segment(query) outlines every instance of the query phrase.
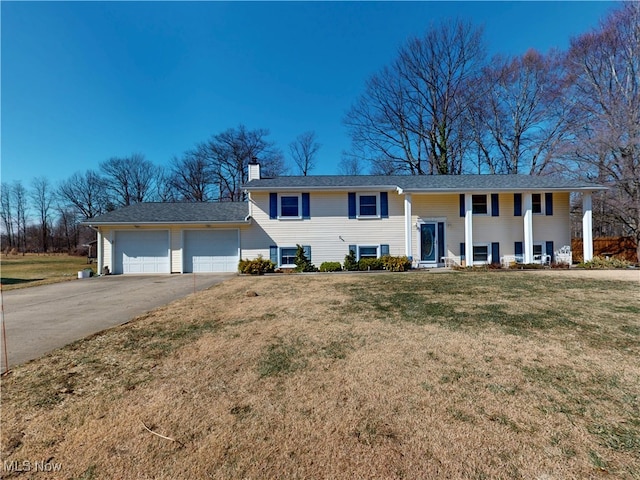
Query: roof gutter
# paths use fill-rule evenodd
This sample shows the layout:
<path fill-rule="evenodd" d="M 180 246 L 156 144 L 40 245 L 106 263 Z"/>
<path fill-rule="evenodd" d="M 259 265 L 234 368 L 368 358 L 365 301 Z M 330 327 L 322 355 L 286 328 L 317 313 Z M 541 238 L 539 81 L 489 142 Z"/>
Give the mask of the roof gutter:
<path fill-rule="evenodd" d="M 92 228 L 103 226 L 148 226 L 171 225 L 237 225 L 250 224 L 252 221 L 252 217 L 248 214 L 243 220 L 223 221 L 208 221 L 204 220 L 194 221 L 177 221 L 167 220 L 155 222 L 143 221 L 137 221 L 133 222 L 129 221 L 125 222 L 88 222 L 90 221 L 80 222 L 80 225 L 86 226 Z"/>

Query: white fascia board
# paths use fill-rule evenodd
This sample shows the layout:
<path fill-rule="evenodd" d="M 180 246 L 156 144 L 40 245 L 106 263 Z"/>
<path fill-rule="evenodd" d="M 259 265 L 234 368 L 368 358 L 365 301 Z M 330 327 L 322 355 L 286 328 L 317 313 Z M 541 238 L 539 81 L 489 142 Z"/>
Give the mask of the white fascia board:
<path fill-rule="evenodd" d="M 311 192 L 315 191 L 322 192 L 360 192 L 383 191 L 388 191 L 399 190 L 398 185 L 377 185 L 373 184 L 366 186 L 350 186 L 330 187 L 326 186 L 318 187 L 306 187 L 302 186 L 288 187 L 257 187 L 245 190 L 251 192 L 297 192 L 295 193 L 304 192 Z"/>
<path fill-rule="evenodd" d="M 187 222 L 181 221 L 171 222 L 173 221 L 151 222 L 81 222 L 80 225 L 87 226 L 91 228 L 109 226 L 115 227 L 124 226 L 171 226 L 194 225 L 244 225 L 252 223 L 252 216 L 247 216 L 243 221 L 208 221 L 204 220 Z"/>
<path fill-rule="evenodd" d="M 416 194 L 425 193 L 436 194 L 440 193 L 444 194 L 459 193 L 519 193 L 527 191 L 530 192 L 570 192 L 601 191 L 608 190 L 608 187 L 602 187 L 598 186 L 594 187 L 590 186 L 591 187 L 547 187 L 523 188 L 519 189 L 515 188 L 459 188 L 425 189 L 402 189 L 398 188 L 398 193 L 403 194 L 407 193 L 408 194 L 412 193 Z"/>

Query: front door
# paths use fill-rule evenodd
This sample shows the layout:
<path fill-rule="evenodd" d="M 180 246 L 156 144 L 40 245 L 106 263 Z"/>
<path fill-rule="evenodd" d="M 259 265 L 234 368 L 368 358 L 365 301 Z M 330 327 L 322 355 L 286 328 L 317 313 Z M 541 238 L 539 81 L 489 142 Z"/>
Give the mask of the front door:
<path fill-rule="evenodd" d="M 438 231 L 436 222 L 428 222 L 420 224 L 420 236 L 421 258 L 421 262 L 437 262 L 438 240 Z"/>

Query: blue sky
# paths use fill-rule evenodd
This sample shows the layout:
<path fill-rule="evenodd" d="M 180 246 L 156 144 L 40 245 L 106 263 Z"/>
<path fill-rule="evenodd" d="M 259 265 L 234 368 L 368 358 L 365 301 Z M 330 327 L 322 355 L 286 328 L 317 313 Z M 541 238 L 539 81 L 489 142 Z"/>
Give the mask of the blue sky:
<path fill-rule="evenodd" d="M 363 88 L 367 78 L 393 59 L 399 46 L 410 36 L 422 34 L 431 24 L 450 18 L 466 19 L 484 28 L 489 53 L 520 54 L 532 47 L 544 52 L 551 48 L 566 49 L 570 38 L 593 28 L 616 4 L 609 2 L 281 2 L 1 2 L 1 173 L 3 182 L 23 181 L 26 187 L 35 176 L 47 176 L 54 184 L 111 157 L 142 153 L 155 164 L 162 164 L 209 137 L 242 123 L 250 129 L 267 128 L 288 159 L 288 144 L 301 132 L 314 129 L 321 145 L 315 174 L 336 174 L 342 151 L 350 145 L 341 119 Z"/>

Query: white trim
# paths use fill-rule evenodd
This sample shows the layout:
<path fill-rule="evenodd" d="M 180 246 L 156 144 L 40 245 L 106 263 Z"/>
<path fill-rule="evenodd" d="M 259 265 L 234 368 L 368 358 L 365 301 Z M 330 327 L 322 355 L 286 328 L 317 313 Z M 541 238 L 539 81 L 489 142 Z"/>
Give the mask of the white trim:
<path fill-rule="evenodd" d="M 472 201 L 472 194 L 467 193 L 465 196 L 465 237 L 465 262 L 467 266 L 473 265 L 473 224 Z"/>
<path fill-rule="evenodd" d="M 277 198 L 277 220 L 302 220 L 302 193 L 296 193 L 292 192 L 284 194 L 278 193 Z M 282 206 L 281 201 L 282 197 L 297 197 L 298 205 L 298 216 L 282 216 Z"/>
<path fill-rule="evenodd" d="M 410 259 L 412 259 L 412 198 L 411 194 L 406 194 L 404 200 L 404 206 L 405 228 L 405 255 Z"/>
<path fill-rule="evenodd" d="M 278 246 L 278 268 L 294 268 L 296 267 L 295 260 L 295 256 L 297 252 L 297 246 Z M 294 263 L 288 264 L 282 264 L 282 250 L 284 249 L 291 249 L 295 251 L 294 256 Z"/>
<path fill-rule="evenodd" d="M 583 261 L 586 262 L 593 260 L 593 242 L 592 219 L 592 196 L 590 192 L 583 194 L 583 224 L 582 228 L 583 240 Z"/>
<path fill-rule="evenodd" d="M 474 216 L 490 216 L 491 214 L 491 206 L 490 197 L 488 193 L 472 193 L 470 194 L 472 206 L 473 209 L 473 196 L 483 196 L 485 199 L 486 212 L 484 213 L 473 213 Z"/>
<path fill-rule="evenodd" d="M 376 250 L 376 257 L 374 258 L 380 258 L 380 245 L 371 245 L 365 244 L 363 245 L 357 245 L 356 259 L 359 261 L 361 259 L 361 255 L 360 252 L 361 248 L 375 248 Z M 367 258 L 373 258 L 371 257 L 364 257 Z"/>
<path fill-rule="evenodd" d="M 492 244 L 485 242 L 480 242 L 472 245 L 472 248 L 481 247 L 487 247 L 487 261 L 476 261 L 474 257 L 473 250 L 472 251 L 472 265 L 488 265 L 492 263 Z"/>
<path fill-rule="evenodd" d="M 97 275 L 102 275 L 103 265 L 103 236 L 100 230 L 97 230 L 97 246 L 96 244 L 97 252 L 96 251 L 97 259 L 97 264 L 98 268 Z"/>
<path fill-rule="evenodd" d="M 380 192 L 356 192 L 356 219 L 366 220 L 369 219 L 381 219 L 381 209 Z M 376 215 L 360 215 L 360 196 L 375 196 L 376 202 Z"/>
<path fill-rule="evenodd" d="M 524 264 L 531 264 L 533 261 L 533 237 L 532 204 L 532 192 L 526 192 L 523 194 L 524 224 L 523 258 Z"/>
<path fill-rule="evenodd" d="M 416 234 L 417 238 L 416 240 L 418 248 L 418 252 L 417 263 L 422 266 L 435 266 L 446 262 L 443 258 L 448 258 L 446 255 L 446 245 L 445 241 L 446 235 L 446 229 L 447 221 L 446 217 L 429 217 L 427 218 L 418 218 L 416 225 Z M 422 260 L 421 225 L 428 223 L 435 224 L 435 257 L 434 261 L 426 261 Z M 440 242 L 442 242 L 445 246 L 445 257 L 439 258 L 438 253 Z M 439 238 L 438 227 L 438 223 L 444 223 L 444 238 Z"/>

